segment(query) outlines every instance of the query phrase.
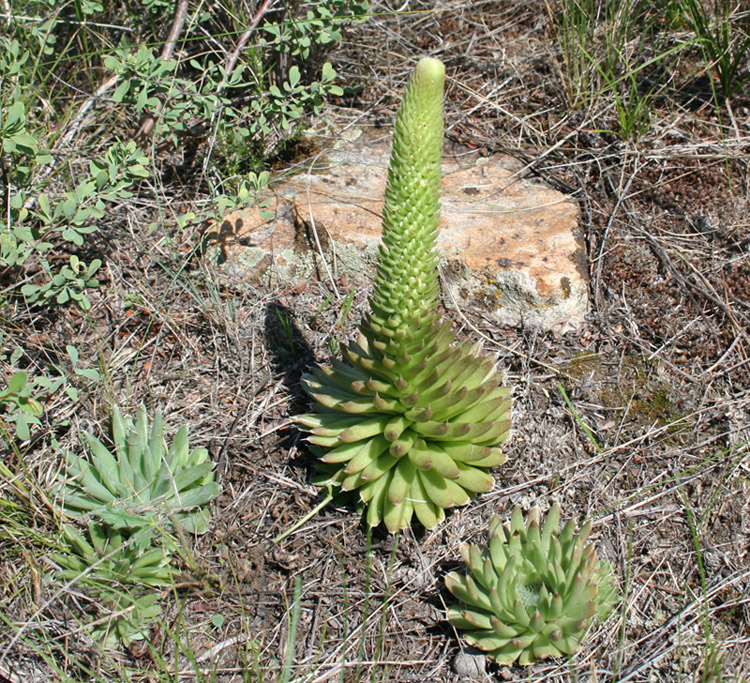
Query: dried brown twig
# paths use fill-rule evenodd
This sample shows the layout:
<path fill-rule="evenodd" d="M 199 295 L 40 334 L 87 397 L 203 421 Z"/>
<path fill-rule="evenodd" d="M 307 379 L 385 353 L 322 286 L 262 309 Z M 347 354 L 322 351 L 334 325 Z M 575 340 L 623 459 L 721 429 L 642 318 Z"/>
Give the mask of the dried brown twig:
<path fill-rule="evenodd" d="M 240 54 L 245 47 L 253 31 L 257 26 L 261 19 L 267 12 L 271 10 L 277 0 L 265 0 L 257 10 L 251 21 L 249 26 L 241 36 L 234 50 L 227 60 L 225 66 L 225 73 L 218 87 L 219 92 L 223 88 L 236 67 Z"/>
<path fill-rule="evenodd" d="M 164 45 L 161 56 L 161 61 L 168 61 L 172 57 L 176 43 L 182 32 L 187 15 L 188 7 L 188 0 L 178 0 L 175 12 L 175 16 L 168 36 Z M 160 99 L 154 110 L 156 111 L 146 114 L 142 121 L 138 131 L 134 138 L 141 143 L 151 134 L 157 117 L 163 105 Z"/>

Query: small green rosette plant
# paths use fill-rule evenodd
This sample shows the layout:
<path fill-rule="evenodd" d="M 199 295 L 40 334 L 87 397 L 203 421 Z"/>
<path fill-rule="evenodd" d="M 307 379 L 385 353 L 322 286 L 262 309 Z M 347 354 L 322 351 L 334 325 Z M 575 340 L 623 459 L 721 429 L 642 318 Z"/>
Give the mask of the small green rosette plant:
<path fill-rule="evenodd" d="M 151 622 L 161 614 L 160 597 L 162 592 L 172 586 L 175 574 L 168 549 L 163 544 L 143 550 L 119 531 L 91 520 L 83 534 L 68 524 L 63 525 L 60 550 L 49 557 L 66 581 L 74 582 L 78 588 L 83 588 L 105 618 L 97 618 L 90 627 L 93 638 L 112 648 L 119 642 L 127 646 L 134 641 L 149 638 Z"/>
<path fill-rule="evenodd" d="M 343 350 L 344 359 L 318 367 L 304 377 L 301 384 L 314 401 L 314 412 L 294 418 L 321 459 L 319 485 L 359 492 L 369 525 L 384 523 L 391 532 L 409 526 L 414 514 L 425 527 L 433 528 L 444 519 L 446 509 L 467 503 L 474 494 L 490 490 L 495 482 L 486 469 L 502 464 L 506 458 L 498 446 L 506 440 L 510 425 L 510 390 L 504 386 L 492 360 L 481 357 L 478 346 L 457 341 L 449 323 L 440 321 L 436 242 L 439 226 L 439 201 L 443 131 L 442 112 L 444 65 L 434 58 L 421 59 L 407 87 L 396 121 L 383 213 L 383 232 L 376 278 L 368 315 L 361 324 L 358 340 Z"/>
<path fill-rule="evenodd" d="M 215 482 L 214 463 L 208 460 L 208 451 L 204 448 L 190 449 L 187 426 L 182 426 L 169 446 L 165 445 L 162 415 L 157 412 L 151 425 L 145 408 L 141 405 L 134 420 L 129 416 L 123 416 L 118 408 L 114 407 L 112 417 L 112 437 L 114 453 L 92 434 L 84 431 L 83 438 L 87 452 L 86 457 L 66 452 L 67 470 L 62 474 L 63 484 L 59 490 L 62 504 L 67 513 L 74 517 L 93 516 L 116 528 L 129 530 L 160 524 L 162 520 L 175 521 L 186 533 L 203 534 L 208 530 L 211 517 L 207 504 L 219 494 L 219 485 Z"/>
<path fill-rule="evenodd" d="M 460 550 L 470 574 L 449 573 L 445 579 L 446 587 L 461 603 L 449 607 L 448 618 L 470 645 L 484 651 L 499 664 L 509 665 L 515 662 L 528 666 L 543 658 L 572 655 L 580 648 L 586 632 L 592 624 L 606 618 L 619 600 L 609 564 L 597 558 L 593 544 L 586 543 L 591 530 L 590 521 L 577 531 L 572 520 L 559 531 L 560 509 L 556 503 L 550 510 L 543 525 L 537 508 L 531 509 L 525 521 L 521 508 L 515 507 L 509 524 L 503 525 L 497 516 L 493 516 L 489 525 L 489 546 L 483 548 L 465 543 Z"/>
<path fill-rule="evenodd" d="M 162 416 L 158 412 L 150 423 L 146 408 L 141 405 L 135 417 L 125 416 L 114 406 L 112 414 L 112 450 L 89 432 L 82 432 L 85 454 L 64 453 L 67 467 L 60 473 L 61 483 L 57 490 L 57 502 L 68 516 L 86 522 L 86 529 L 80 532 L 71 524 L 62 524 L 59 550 L 50 557 L 63 579 L 81 586 L 109 618 L 97 618 L 90 626 L 94 637 L 111 647 L 120 642 L 126 645 L 149 636 L 149 624 L 162 612 L 158 601 L 162 592 L 173 584 L 172 552 L 179 550 L 181 533 L 202 534 L 208 530 L 212 516 L 208 505 L 220 492 L 206 448 L 190 448 L 187 426 L 181 426 L 170 445 L 165 442 Z"/>

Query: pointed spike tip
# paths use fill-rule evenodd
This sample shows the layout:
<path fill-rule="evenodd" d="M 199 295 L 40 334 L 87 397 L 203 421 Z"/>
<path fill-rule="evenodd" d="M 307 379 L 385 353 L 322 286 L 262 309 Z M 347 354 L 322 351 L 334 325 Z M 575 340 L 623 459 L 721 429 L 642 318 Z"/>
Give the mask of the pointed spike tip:
<path fill-rule="evenodd" d="M 445 75 L 445 66 L 440 60 L 429 57 L 422 57 L 418 63 L 415 70 L 415 78 L 429 82 L 442 87 Z"/>

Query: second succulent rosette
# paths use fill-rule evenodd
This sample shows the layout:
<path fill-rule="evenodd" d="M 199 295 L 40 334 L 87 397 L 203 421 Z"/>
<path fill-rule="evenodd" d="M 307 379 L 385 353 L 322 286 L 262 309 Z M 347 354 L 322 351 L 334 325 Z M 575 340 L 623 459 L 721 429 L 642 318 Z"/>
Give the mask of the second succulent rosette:
<path fill-rule="evenodd" d="M 594 545 L 587 542 L 591 529 L 590 522 L 577 531 L 574 521 L 569 521 L 560 529 L 560 507 L 553 504 L 543 524 L 538 508 L 532 509 L 525 520 L 520 507 L 514 509 L 510 522 L 504 525 L 496 515 L 489 522 L 489 546 L 462 545 L 461 553 L 468 570 L 468 574 L 450 573 L 445 578 L 446 587 L 461 603 L 449 607 L 448 616 L 453 625 L 460 630 L 469 644 L 484 651 L 499 664 L 518 663 L 528 665 L 545 658 L 571 655 L 580 649 L 585 633 L 592 624 L 607 617 L 619 599 L 610 566 L 597 557 Z"/>

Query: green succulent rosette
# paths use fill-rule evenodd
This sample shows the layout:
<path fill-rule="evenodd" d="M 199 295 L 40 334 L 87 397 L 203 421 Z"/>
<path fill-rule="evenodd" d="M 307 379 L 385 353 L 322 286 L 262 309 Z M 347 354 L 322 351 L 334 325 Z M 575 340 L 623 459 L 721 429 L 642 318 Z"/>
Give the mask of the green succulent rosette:
<path fill-rule="evenodd" d="M 127 646 L 135 640 L 149 638 L 150 623 L 161 614 L 159 602 L 160 590 L 172 586 L 174 573 L 170 565 L 170 554 L 164 546 L 142 550 L 119 532 L 91 520 L 84 535 L 69 525 L 62 525 L 63 552 L 53 553 L 50 558 L 64 579 L 84 588 L 87 594 L 95 599 L 104 613 L 111 617 L 97 619 L 91 628 L 93 637 L 111 647 L 120 642 Z"/>
<path fill-rule="evenodd" d="M 440 321 L 436 242 L 439 225 L 439 201 L 443 131 L 442 111 L 444 67 L 437 59 L 421 59 L 406 89 L 396 122 L 383 214 L 383 235 L 370 311 L 361 325 L 358 340 L 343 349 L 343 359 L 318 367 L 304 377 L 301 384 L 314 401 L 314 412 L 296 417 L 294 422 L 310 434 L 308 439 L 322 463 L 316 484 L 359 492 L 370 526 L 383 522 L 391 532 L 410 525 L 414 514 L 425 527 L 432 528 L 444 519 L 446 509 L 467 503 L 474 494 L 490 490 L 495 482 L 486 469 L 499 465 L 506 459 L 498 446 L 506 440 L 510 425 L 510 395 L 492 361 L 482 357 L 478 346 L 457 340 L 449 324 Z"/>
<path fill-rule="evenodd" d="M 160 519 L 174 520 L 187 533 L 202 534 L 208 530 L 211 517 L 207 504 L 219 494 L 219 485 L 215 482 L 214 463 L 208 460 L 208 451 L 204 448 L 190 448 L 187 426 L 182 426 L 169 446 L 164 443 L 162 414 L 156 414 L 151 425 L 145 408 L 141 405 L 134 419 L 123 415 L 117 407 L 112 408 L 112 437 L 114 453 L 92 434 L 84 432 L 82 436 L 86 449 L 86 455 L 65 452 L 67 468 L 60 475 L 62 483 L 58 490 L 62 505 L 68 514 L 75 517 L 94 516 L 112 527 L 129 531 L 159 524 Z"/>
<path fill-rule="evenodd" d="M 470 645 L 484 651 L 499 664 L 509 665 L 515 662 L 528 666 L 543 658 L 573 655 L 581 646 L 584 636 L 592 624 L 607 617 L 619 600 L 609 564 L 597 558 L 593 544 L 586 542 L 591 530 L 590 521 L 577 531 L 573 522 L 569 521 L 559 531 L 560 509 L 556 503 L 550 510 L 542 528 L 539 509 L 533 508 L 524 522 L 522 510 L 516 506 L 509 524 L 503 525 L 495 515 L 489 523 L 489 546 L 484 548 L 467 544 L 462 545 L 461 553 L 470 573 L 466 575 L 453 572 L 445 577 L 446 587 L 461 603 L 449 607 L 448 618 Z"/>

